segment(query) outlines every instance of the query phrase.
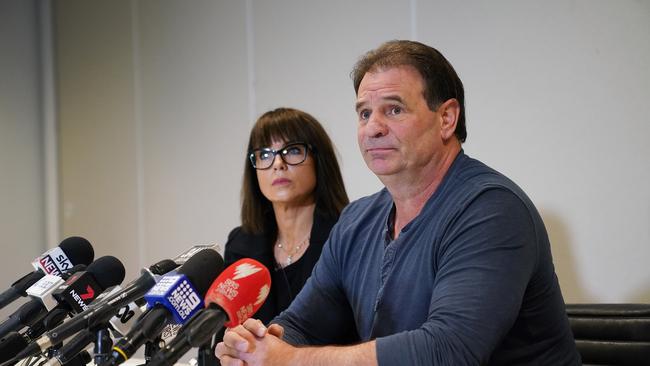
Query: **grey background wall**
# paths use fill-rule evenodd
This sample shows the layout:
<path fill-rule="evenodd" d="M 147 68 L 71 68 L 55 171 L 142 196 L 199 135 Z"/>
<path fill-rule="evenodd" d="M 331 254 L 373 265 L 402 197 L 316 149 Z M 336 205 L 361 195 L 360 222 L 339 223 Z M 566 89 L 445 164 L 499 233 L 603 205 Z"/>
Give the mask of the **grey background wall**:
<path fill-rule="evenodd" d="M 33 2 L 14 2 L 0 1 L 0 238 L 3 253 L 0 257 L 0 291 L 4 291 L 12 282 L 31 270 L 30 261 L 45 249 L 46 242 L 45 153 L 41 79 L 39 20 L 37 8 Z M 14 308 L 9 306 L 6 311 Z"/>
<path fill-rule="evenodd" d="M 456 68 L 466 87 L 469 138 L 464 150 L 511 177 L 530 195 L 544 218 L 551 237 L 556 267 L 567 302 L 650 302 L 650 190 L 650 145 L 646 142 L 650 134 L 650 3 L 646 1 L 472 1 L 456 2 L 409 0 L 348 1 L 250 0 L 212 1 L 132 0 L 95 1 L 69 0 L 48 2 L 2 0 L 0 11 L 0 160 L 2 171 L 0 221 L 3 235 L 2 288 L 28 269 L 30 259 L 70 234 L 88 237 L 99 255 L 113 254 L 125 262 L 128 278 L 134 278 L 139 268 L 196 244 L 224 243 L 230 229 L 238 224 L 239 191 L 247 136 L 254 120 L 265 111 L 282 105 L 305 109 L 321 121 L 337 145 L 348 193 L 354 199 L 377 191 L 381 184 L 365 167 L 356 145 L 355 98 L 349 75 L 353 63 L 364 52 L 389 39 L 413 38 L 438 48 Z M 48 91 L 57 101 L 50 110 L 42 99 Z M 46 83 L 49 65 L 53 82 L 49 90 Z M 48 179 L 48 169 L 55 171 L 55 180 Z M 42 50 L 52 47 L 51 59 Z"/>

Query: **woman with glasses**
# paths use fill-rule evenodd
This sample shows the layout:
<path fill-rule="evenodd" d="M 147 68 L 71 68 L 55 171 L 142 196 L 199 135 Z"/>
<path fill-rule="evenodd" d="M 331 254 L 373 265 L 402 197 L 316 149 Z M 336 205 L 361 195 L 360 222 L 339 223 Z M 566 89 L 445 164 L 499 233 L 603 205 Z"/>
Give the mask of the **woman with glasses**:
<path fill-rule="evenodd" d="M 324 244 L 341 211 L 349 203 L 332 142 L 319 122 L 312 116 L 302 111 L 288 108 L 279 108 L 263 114 L 252 128 L 248 145 L 242 189 L 241 226 L 234 229 L 229 235 L 225 248 L 226 266 L 244 257 L 256 259 L 265 265 L 271 273 L 272 281 L 270 294 L 255 316 L 266 324 L 287 307 L 304 285 L 321 253 Z"/>

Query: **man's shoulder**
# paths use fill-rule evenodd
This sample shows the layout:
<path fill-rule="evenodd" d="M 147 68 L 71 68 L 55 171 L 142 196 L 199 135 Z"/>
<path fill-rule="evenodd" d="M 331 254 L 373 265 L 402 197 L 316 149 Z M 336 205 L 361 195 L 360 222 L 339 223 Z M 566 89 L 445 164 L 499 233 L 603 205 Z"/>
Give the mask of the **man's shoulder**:
<path fill-rule="evenodd" d="M 463 154 L 457 162 L 456 166 L 452 169 L 450 179 L 451 186 L 466 190 L 476 191 L 478 192 L 493 188 L 502 188 L 509 191 L 513 191 L 513 193 L 523 193 L 516 183 L 500 172 L 484 163 L 483 162 Z"/>
<path fill-rule="evenodd" d="M 479 197 L 487 197 L 484 193 L 493 192 L 496 190 L 501 192 L 501 197 L 514 197 L 525 205 L 530 210 L 536 210 L 533 203 L 523 190 L 513 181 L 505 175 L 476 159 L 463 155 L 454 168 L 451 173 L 444 189 L 445 202 L 452 202 L 450 206 L 462 208 Z M 491 199 L 500 196 L 490 195 Z"/>
<path fill-rule="evenodd" d="M 368 196 L 362 197 L 348 204 L 342 213 L 342 216 L 340 220 L 353 216 L 358 216 L 368 212 L 371 213 L 378 208 L 389 207 L 392 205 L 392 198 L 386 187 L 381 190 Z"/>

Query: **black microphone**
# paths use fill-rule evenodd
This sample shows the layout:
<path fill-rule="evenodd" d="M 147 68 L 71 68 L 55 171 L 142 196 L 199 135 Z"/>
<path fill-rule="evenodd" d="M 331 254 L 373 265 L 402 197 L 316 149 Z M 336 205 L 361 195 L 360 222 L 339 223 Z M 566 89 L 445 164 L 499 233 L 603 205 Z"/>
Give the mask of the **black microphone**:
<path fill-rule="evenodd" d="M 223 269 L 224 262 L 221 256 L 215 251 L 211 249 L 204 249 L 196 253 L 181 266 L 176 273 L 168 274 L 161 278 L 158 282 L 145 296 L 149 308 L 145 314 L 137 321 L 132 330 L 128 333 L 115 344 L 111 358 L 101 365 L 118 365 L 130 358 L 144 343 L 153 341 L 159 336 L 167 323 L 172 322 L 183 324 L 203 307 L 203 297 L 214 279 Z"/>
<path fill-rule="evenodd" d="M 82 264 L 78 264 L 62 274 L 63 278 L 52 275 L 45 275 L 38 281 L 26 290 L 32 299 L 21 306 L 4 321 L 0 326 L 0 337 L 3 337 L 12 331 L 18 330 L 24 327 L 31 327 L 47 315 L 47 312 L 56 306 L 56 302 L 52 294 L 69 276 L 78 271 L 83 270 L 87 267 Z"/>
<path fill-rule="evenodd" d="M 59 314 L 52 311 L 48 313 L 41 300 L 38 296 L 30 295 L 34 299 L 24 304 L 2 324 L 2 332 L 3 336 L 8 328 L 18 329 L 25 326 L 29 327 L 27 331 L 23 334 L 13 331 L 4 336 L 0 340 L 0 362 L 4 362 L 10 359 L 27 346 L 34 337 L 39 335 L 46 330 L 50 330 L 51 322 L 56 322 L 60 324 L 65 316 L 65 312 Z M 56 287 L 75 273 L 86 269 L 86 265 L 82 264 L 77 264 L 69 270 L 62 273 L 62 277 L 59 281 L 54 283 L 51 287 Z M 50 297 L 54 288 L 46 288 L 45 290 L 41 289 L 41 295 L 44 291 Z M 46 275 L 31 287 L 37 287 L 39 283 L 48 277 L 59 277 L 50 275 Z M 29 289 L 25 290 L 31 294 L 37 292 Z M 47 287 L 50 285 L 42 285 Z"/>
<path fill-rule="evenodd" d="M 0 362 L 4 362 L 10 359 L 20 350 L 24 349 L 28 344 L 28 340 L 23 336 L 17 332 L 13 331 L 0 339 Z"/>
<path fill-rule="evenodd" d="M 143 297 L 148 290 L 155 285 L 158 273 L 165 273 L 174 269 L 178 265 L 170 260 L 163 260 L 151 266 L 151 269 L 143 269 L 141 276 L 131 282 L 118 292 L 92 304 L 88 309 L 78 314 L 74 317 L 63 324 L 45 333 L 42 337 L 31 343 L 14 358 L 17 360 L 38 354 L 59 343 L 85 328 L 90 328 L 106 322 L 114 316 L 120 308 Z"/>
<path fill-rule="evenodd" d="M 38 300 L 33 300 L 24 304 L 8 317 L 0 326 L 0 337 L 4 337 L 11 332 L 19 330 L 24 327 L 33 325 L 40 320 L 48 312 Z"/>
<path fill-rule="evenodd" d="M 88 308 L 89 304 L 93 301 L 107 288 L 118 285 L 124 280 L 125 274 L 125 269 L 120 260 L 112 256 L 103 256 L 98 259 L 89 265 L 85 271 L 77 272 L 67 279 L 64 284 L 57 289 L 52 295 L 59 303 L 59 307 L 63 307 L 76 313 L 80 313 Z"/>
<path fill-rule="evenodd" d="M 164 259 L 150 266 L 148 269 L 152 274 L 157 275 L 163 275 L 177 268 L 181 264 L 179 264 L 174 261 L 170 259 Z"/>
<path fill-rule="evenodd" d="M 92 342 L 95 340 L 95 331 L 87 329 L 82 331 L 70 341 L 57 350 L 52 358 L 51 358 L 42 366 L 61 366 L 69 363 Z"/>
<path fill-rule="evenodd" d="M 186 250 L 175 257 L 173 259 L 174 262 L 179 265 L 183 265 L 186 261 L 197 253 L 202 250 L 209 249 L 219 252 L 220 248 L 219 244 L 215 244 L 213 245 L 195 245 Z"/>
<path fill-rule="evenodd" d="M 140 308 L 145 305 L 144 299 L 139 299 L 133 302 L 119 308 L 116 314 L 111 318 L 107 324 L 100 324 L 94 327 L 98 329 L 84 329 L 75 336 L 74 339 L 62 346 L 44 366 L 58 366 L 70 363 L 82 351 L 93 341 L 96 343 L 95 350 L 95 365 L 109 358 L 113 343 L 110 336 L 103 330 L 107 328 L 111 328 L 114 338 L 122 337 L 134 326 L 135 322 L 143 313 Z M 120 286 L 116 286 L 111 290 L 106 291 L 100 296 L 109 296 L 121 290 Z M 169 266 L 171 260 L 166 260 L 161 266 L 151 266 L 159 269 L 164 268 L 165 265 Z M 103 351 L 100 355 L 98 349 Z"/>
<path fill-rule="evenodd" d="M 55 299 L 57 304 L 54 308 L 48 309 L 42 299 L 35 299 L 25 305 L 36 304 L 39 310 L 31 316 L 37 320 L 31 319 L 24 322 L 31 327 L 24 336 L 36 337 L 38 332 L 54 326 L 61 323 L 66 316 L 72 313 L 82 311 L 107 288 L 121 283 L 124 278 L 125 272 L 124 266 L 117 258 L 110 256 L 105 256 L 99 258 L 89 265 L 85 271 L 78 272 L 73 274 L 51 294 L 45 295 Z M 22 348 L 14 348 L 12 352 L 6 352 L 4 357 L 11 357 L 17 354 Z M 44 321 L 43 326 L 33 326 L 38 321 Z"/>
<path fill-rule="evenodd" d="M 64 271 L 68 270 L 76 264 L 83 264 L 88 265 L 93 261 L 94 255 L 94 251 L 91 244 L 84 238 L 75 236 L 67 238 L 60 243 L 58 247 L 53 248 L 47 251 L 37 258 L 32 263 L 36 271 L 25 275 L 13 283 L 10 288 L 0 294 L 0 310 L 21 296 L 27 296 L 25 290 L 30 287 L 46 274 L 60 275 Z"/>
<path fill-rule="evenodd" d="M 17 330 L 25 326 L 31 326 L 41 320 L 51 312 L 59 311 L 64 316 L 71 312 L 80 312 L 86 309 L 90 302 L 106 288 L 121 283 L 125 274 L 124 266 L 117 258 L 110 256 L 104 256 L 91 263 L 86 270 L 74 273 L 65 281 L 56 276 L 46 275 L 33 286 L 39 288 L 30 293 L 31 286 L 27 291 L 35 298 L 22 306 L 18 313 L 24 308 L 30 310 L 26 316 L 16 317 L 10 316 L 10 320 L 20 319 L 20 322 L 8 321 L 2 324 L 0 331 L 0 337 L 13 330 Z M 49 279 L 55 280 L 52 282 L 44 281 L 48 283 L 43 286 L 36 286 L 41 282 Z"/>

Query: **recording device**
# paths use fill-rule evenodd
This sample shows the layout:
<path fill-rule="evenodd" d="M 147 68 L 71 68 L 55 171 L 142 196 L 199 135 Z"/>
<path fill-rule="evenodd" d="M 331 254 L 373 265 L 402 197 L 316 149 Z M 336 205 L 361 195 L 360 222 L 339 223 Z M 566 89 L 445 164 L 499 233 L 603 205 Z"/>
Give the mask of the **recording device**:
<path fill-rule="evenodd" d="M 148 309 L 129 332 L 114 345 L 112 356 L 102 365 L 117 365 L 122 363 L 132 356 L 144 343 L 153 341 L 159 336 L 167 323 L 172 322 L 183 324 L 193 315 L 203 307 L 203 298 L 211 282 L 223 270 L 223 260 L 217 252 L 211 249 L 205 249 L 197 252 L 180 267 L 177 272 L 165 275 L 157 283 L 144 297 L 147 302 Z"/>
<path fill-rule="evenodd" d="M 199 347 L 209 342 L 212 336 L 224 326 L 233 327 L 243 322 L 255 313 L 262 305 L 269 293 L 271 281 L 270 274 L 267 268 L 259 262 L 249 258 L 244 258 L 234 263 L 223 271 L 210 287 L 205 298 L 206 308 L 200 311 L 179 330 L 178 335 L 154 356 L 147 365 L 154 366 L 171 366 L 188 351 L 193 347 Z"/>
<path fill-rule="evenodd" d="M 94 255 L 94 251 L 90 243 L 84 238 L 75 236 L 64 239 L 58 246 L 47 251 L 35 259 L 32 263 L 35 271 L 25 275 L 13 283 L 7 290 L 0 294 L 0 310 L 20 297 L 28 296 L 25 290 L 29 288 L 46 274 L 58 275 L 78 264 L 88 265 L 93 261 Z"/>

